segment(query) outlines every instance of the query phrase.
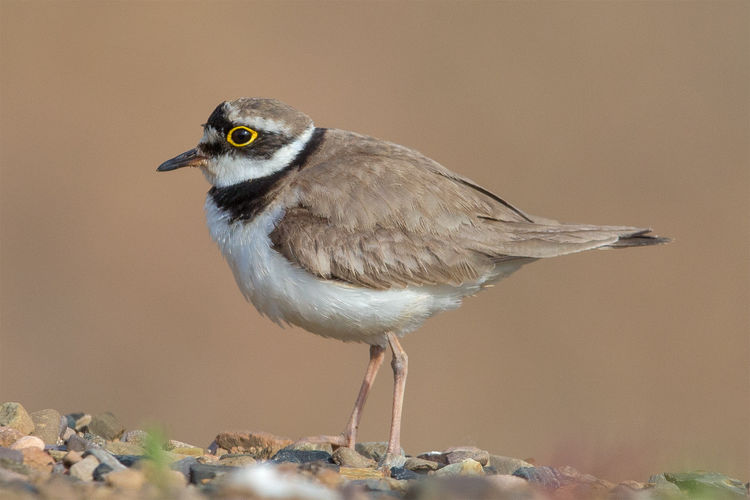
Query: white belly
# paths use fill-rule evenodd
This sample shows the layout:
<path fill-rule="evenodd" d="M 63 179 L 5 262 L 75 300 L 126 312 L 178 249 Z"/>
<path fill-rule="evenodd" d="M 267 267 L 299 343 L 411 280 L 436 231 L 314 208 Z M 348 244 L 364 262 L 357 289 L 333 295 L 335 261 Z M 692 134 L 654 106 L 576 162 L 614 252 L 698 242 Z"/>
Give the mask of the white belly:
<path fill-rule="evenodd" d="M 209 195 L 205 206 L 209 230 L 230 265 L 237 283 L 243 294 L 260 312 L 279 324 L 289 323 L 297 325 L 313 333 L 342 340 L 385 345 L 385 332 L 393 332 L 401 336 L 416 329 L 429 317 L 438 312 L 458 307 L 463 297 L 477 292 L 484 282 L 509 274 L 522 264 L 514 264 L 479 282 L 456 287 L 448 286 L 409 287 L 389 290 L 373 290 L 317 278 L 290 262 L 272 248 L 269 235 L 284 212 L 280 207 L 262 213 L 249 223 L 241 221 L 230 223 L 228 216 L 220 211 Z"/>

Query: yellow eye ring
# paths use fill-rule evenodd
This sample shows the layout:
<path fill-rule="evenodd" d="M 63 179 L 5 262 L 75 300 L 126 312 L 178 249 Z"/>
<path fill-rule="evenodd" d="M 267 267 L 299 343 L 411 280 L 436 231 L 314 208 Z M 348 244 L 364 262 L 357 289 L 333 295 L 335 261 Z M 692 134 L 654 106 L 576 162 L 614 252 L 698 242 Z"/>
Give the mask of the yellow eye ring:
<path fill-rule="evenodd" d="M 248 145 L 255 141 L 258 135 L 258 132 L 246 126 L 237 126 L 228 131 L 226 138 L 227 142 L 236 147 L 243 147 Z"/>

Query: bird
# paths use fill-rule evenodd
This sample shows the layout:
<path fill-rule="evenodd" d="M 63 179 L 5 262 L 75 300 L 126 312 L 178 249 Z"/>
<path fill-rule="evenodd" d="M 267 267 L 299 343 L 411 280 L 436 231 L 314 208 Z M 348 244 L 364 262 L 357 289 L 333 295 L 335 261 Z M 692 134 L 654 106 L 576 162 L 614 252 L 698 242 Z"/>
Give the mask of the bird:
<path fill-rule="evenodd" d="M 308 115 L 274 98 L 245 97 L 220 103 L 209 116 L 197 146 L 159 165 L 160 173 L 190 166 L 200 169 L 211 186 L 204 203 L 209 232 L 231 268 L 240 291 L 258 311 L 280 325 L 295 325 L 323 337 L 369 345 L 369 360 L 353 410 L 341 434 L 312 436 L 308 440 L 353 448 L 365 402 L 388 348 L 392 351 L 393 390 L 392 411 L 387 450 L 380 464 L 386 467 L 403 463 L 400 440 L 403 402 L 409 360 L 400 340 L 434 314 L 458 307 L 464 298 L 475 294 L 536 260 L 596 249 L 648 246 L 666 243 L 670 239 L 653 234 L 650 228 L 572 224 L 530 215 L 467 178 L 453 172 L 414 149 L 350 131 L 317 127 Z"/>

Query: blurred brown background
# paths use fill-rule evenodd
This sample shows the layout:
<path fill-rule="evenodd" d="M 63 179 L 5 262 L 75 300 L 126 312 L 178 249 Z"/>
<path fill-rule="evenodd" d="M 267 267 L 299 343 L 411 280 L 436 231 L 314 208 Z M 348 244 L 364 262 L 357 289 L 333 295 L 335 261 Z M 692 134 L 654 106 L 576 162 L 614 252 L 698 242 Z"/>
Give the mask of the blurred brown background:
<path fill-rule="evenodd" d="M 366 346 L 325 340 L 296 329 L 281 330 L 244 302 L 205 228 L 202 207 L 207 185 L 198 171 L 155 174 L 157 164 L 195 145 L 207 116 L 220 101 L 245 95 L 277 97 L 310 114 L 318 125 L 354 130 L 414 147 L 532 213 L 575 222 L 648 225 L 677 241 L 665 247 L 591 253 L 537 263 L 427 325 L 404 341 L 411 360 L 402 444 L 410 453 L 472 443 L 498 454 L 535 458 L 542 464 L 568 464 L 610 479 L 640 478 L 665 470 L 712 468 L 748 480 L 750 429 L 749 261 L 750 4 L 746 2 L 472 3 L 60 3 L 2 1 L 1 93 L 2 195 L 2 318 L 0 400 L 18 400 L 31 410 L 52 407 L 64 412 L 112 410 L 131 428 L 161 421 L 175 438 L 206 446 L 221 429 L 259 429 L 295 437 L 342 430 L 368 359 Z M 386 440 L 392 377 L 385 366 L 363 418 L 361 440 Z"/>

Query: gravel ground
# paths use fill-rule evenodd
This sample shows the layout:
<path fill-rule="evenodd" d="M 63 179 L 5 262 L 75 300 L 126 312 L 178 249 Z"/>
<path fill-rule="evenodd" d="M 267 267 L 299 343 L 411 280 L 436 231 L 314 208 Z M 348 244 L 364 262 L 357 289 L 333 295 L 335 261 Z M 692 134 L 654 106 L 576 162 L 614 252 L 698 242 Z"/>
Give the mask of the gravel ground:
<path fill-rule="evenodd" d="M 301 442 L 263 432 L 220 432 L 207 448 L 164 438 L 160 433 L 126 429 L 111 412 L 94 415 L 79 413 L 64 415 L 50 408 L 30 413 L 19 403 L 9 402 L 0 406 L 0 499 L 208 499 L 247 499 L 352 500 L 387 499 L 444 500 L 452 499 L 575 500 L 602 499 L 610 500 L 749 499 L 749 484 L 714 472 L 659 473 L 650 477 L 647 482 L 627 481 L 616 484 L 577 471 L 570 467 L 549 467 L 467 446 L 407 456 L 404 466 L 387 470 L 377 465 L 385 450 L 385 443 L 359 443 L 355 450 Z"/>

